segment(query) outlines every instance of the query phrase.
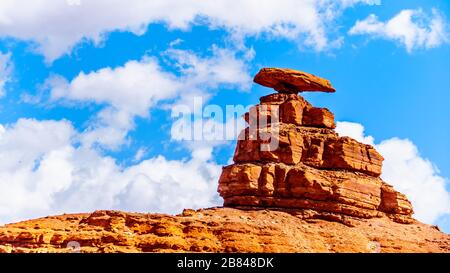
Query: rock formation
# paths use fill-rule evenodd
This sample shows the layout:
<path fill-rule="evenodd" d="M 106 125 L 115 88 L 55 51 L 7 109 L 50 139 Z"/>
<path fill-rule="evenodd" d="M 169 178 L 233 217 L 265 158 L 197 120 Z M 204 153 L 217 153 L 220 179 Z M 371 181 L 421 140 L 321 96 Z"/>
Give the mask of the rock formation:
<path fill-rule="evenodd" d="M 309 76 L 305 79 L 299 76 L 307 73 L 290 70 L 263 69 L 255 76 L 255 81 L 271 87 L 289 86 L 290 90 L 279 89 L 277 93 L 262 97 L 259 104 L 252 108 L 244 117 L 249 125 L 240 135 L 234 155 L 234 164 L 224 167 L 219 183 L 218 191 L 224 199 L 224 206 L 302 209 L 313 210 L 316 217 L 340 219 L 348 223 L 355 218 L 371 218 L 385 215 L 397 222 L 410 223 L 413 211 L 411 204 L 404 195 L 396 191 L 379 177 L 381 173 L 383 158 L 372 146 L 361 143 L 349 137 L 340 137 L 335 131 L 334 115 L 328 109 L 314 107 L 302 97 L 296 94 L 301 91 L 327 88 L 332 89 L 331 85 L 327 80 Z M 272 149 L 268 149 L 269 141 L 277 144 Z"/>
<path fill-rule="evenodd" d="M 0 252 L 108 252 L 370 252 L 450 252 L 450 236 L 442 233 L 436 228 L 416 222 L 407 225 L 394 222 L 385 217 L 359 220 L 354 223 L 354 228 L 335 221 L 310 218 L 304 219 L 308 211 L 245 210 L 229 208 L 211 208 L 196 210 L 185 210 L 182 214 L 176 215 L 128 213 L 116 211 L 96 211 L 92 213 L 55 216 L 21 222 L 0 227 Z"/>
<path fill-rule="evenodd" d="M 284 69 L 262 69 L 255 78 L 255 82 L 274 88 L 279 92 L 261 98 L 259 103 L 244 116 L 249 125 L 240 135 L 234 156 L 234 164 L 224 167 L 219 182 L 218 191 L 224 199 L 224 207 L 195 210 L 186 210 L 180 215 L 126 213 L 117 211 L 98 211 L 88 214 L 74 214 L 49 217 L 0 226 L 0 252 L 147 252 L 450 252 L 450 236 L 441 232 L 435 227 L 420 223 L 412 217 L 413 209 L 407 198 L 381 179 L 383 157 L 370 145 L 363 144 L 349 137 L 340 137 L 335 131 L 334 115 L 328 109 L 314 107 L 297 93 L 304 91 L 316 91 L 335 92 L 329 81 L 302 72 Z"/>
<path fill-rule="evenodd" d="M 267 87 L 273 88 L 281 93 L 292 93 L 296 94 L 300 92 L 307 91 L 335 92 L 335 89 L 331 85 L 331 83 L 327 80 L 305 72 L 290 69 L 276 68 L 264 68 L 255 76 L 254 81 L 257 83 Z"/>

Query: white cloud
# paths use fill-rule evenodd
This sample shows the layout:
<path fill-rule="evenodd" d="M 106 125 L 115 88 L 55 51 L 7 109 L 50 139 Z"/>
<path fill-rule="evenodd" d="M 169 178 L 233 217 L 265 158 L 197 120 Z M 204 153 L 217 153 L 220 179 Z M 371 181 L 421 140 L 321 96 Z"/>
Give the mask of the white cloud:
<path fill-rule="evenodd" d="M 4 53 L 0 52 L 0 98 L 4 96 L 6 91 L 5 90 L 6 83 L 11 80 L 12 65 L 11 58 L 11 53 Z"/>
<path fill-rule="evenodd" d="M 380 4 L 377 0 L 343 0 L 339 1 L 325 0 L 280 0 L 276 1 L 268 0 L 244 0 L 237 3 L 226 0 L 209 1 L 195 0 L 178 1 L 174 0 L 131 0 L 127 1 L 115 0 L 80 0 L 80 5 L 70 5 L 71 1 L 53 0 L 1 0 L 0 5 L 0 36 L 32 41 L 36 43 L 36 49 L 45 55 L 49 62 L 68 52 L 77 44 L 85 39 L 99 45 L 109 31 L 130 31 L 138 35 L 143 34 L 148 24 L 164 22 L 169 28 L 188 29 L 191 25 L 202 24 L 214 28 L 223 28 L 232 33 L 238 33 L 242 36 L 266 34 L 299 41 L 318 50 L 322 50 L 328 47 L 330 43 L 326 33 L 330 26 L 343 9 L 358 4 Z"/>
<path fill-rule="evenodd" d="M 210 89 L 215 89 L 220 86 L 238 87 L 242 90 L 248 89 L 251 81 L 245 61 L 237 58 L 234 51 L 219 48 L 212 46 L 210 57 L 200 57 L 190 51 L 174 49 L 169 49 L 166 53 L 166 63 L 179 73 L 177 75 L 164 71 L 156 59 L 147 56 L 138 61 L 129 61 L 125 65 L 114 68 L 103 68 L 86 74 L 82 72 L 70 82 L 59 76 L 54 76 L 46 81 L 51 90 L 51 99 L 55 101 L 60 100 L 67 100 L 80 103 L 94 103 L 100 105 L 106 105 L 91 121 L 89 127 L 82 135 L 82 143 L 89 146 L 97 144 L 110 149 L 117 149 L 126 142 L 128 132 L 134 128 L 134 120 L 135 116 L 148 117 L 149 110 L 164 101 L 176 99 L 180 103 L 191 105 L 194 97 L 201 97 L 205 103 L 210 95 Z"/>
<path fill-rule="evenodd" d="M 224 85 L 239 86 L 243 91 L 250 89 L 251 80 L 245 60 L 236 57 L 237 52 L 227 49 L 220 48 L 214 45 L 211 48 L 212 57 L 202 58 L 198 56 L 192 51 L 175 49 L 171 48 L 165 52 L 166 56 L 174 61 L 174 66 L 178 68 L 179 72 L 183 75 L 183 88 L 195 89 L 199 87 L 215 88 L 219 85 Z"/>
<path fill-rule="evenodd" d="M 355 5 L 360 3 L 368 5 L 381 5 L 381 0 L 340 0 L 336 2 L 341 2 L 342 5 L 346 7 L 354 6 Z"/>
<path fill-rule="evenodd" d="M 169 160 L 160 155 L 141 161 L 145 151 L 143 147 L 135 154 L 135 165 L 124 167 L 115 162 L 114 158 L 102 155 L 96 144 L 106 148 L 113 149 L 128 141 L 127 133 L 134 128 L 135 116 L 148 117 L 149 110 L 157 105 L 161 108 L 163 100 L 172 103 L 192 101 L 192 96 L 199 95 L 205 100 L 211 94 L 211 90 L 223 85 L 244 89 L 248 88 L 250 80 L 245 62 L 238 59 L 233 51 L 212 47 L 210 56 L 202 57 L 191 52 L 173 49 L 167 52 L 166 61 L 172 72 L 164 71 L 156 59 L 145 57 L 138 61 L 130 61 L 119 67 L 101 69 L 87 73 L 81 73 L 71 81 L 55 75 L 46 82 L 50 88 L 50 97 L 55 102 L 62 101 L 101 105 L 101 109 L 88 123 L 88 127 L 82 132 L 76 131 L 69 121 L 39 121 L 31 119 L 21 119 L 10 125 L 0 126 L 0 222 L 9 222 L 64 212 L 92 211 L 98 209 L 117 209 L 133 211 L 150 211 L 176 213 L 187 207 L 197 208 L 219 205 L 221 201 L 216 191 L 221 168 L 212 159 L 213 148 L 223 142 L 200 142 L 183 144 L 190 152 L 190 159 Z"/>
<path fill-rule="evenodd" d="M 148 150 L 144 147 L 142 147 L 138 149 L 134 156 L 133 160 L 136 162 L 137 162 L 141 161 L 144 156 L 146 155 L 147 151 Z"/>
<path fill-rule="evenodd" d="M 437 168 L 427 159 L 421 157 L 416 146 L 410 140 L 404 139 L 392 138 L 375 145 L 375 148 L 382 154 L 385 159 L 383 166 L 382 178 L 388 183 L 392 185 L 399 191 L 407 195 L 413 206 L 416 218 L 430 224 L 434 223 L 439 217 L 450 213 L 450 194 L 445 187 L 448 185 L 448 179 L 440 176 Z M 373 137 L 364 135 L 364 128 L 361 124 L 346 122 L 338 122 L 336 130 L 341 136 L 349 136 L 361 141 L 368 140 L 369 144 L 373 144 Z"/>
<path fill-rule="evenodd" d="M 360 142 L 371 145 L 374 145 L 374 138 L 371 136 L 365 136 L 364 132 L 364 128 L 361 124 L 350 122 L 338 122 L 338 125 L 335 130 L 340 135 L 345 136 L 349 136 Z"/>
<path fill-rule="evenodd" d="M 210 96 L 211 90 L 223 85 L 246 89 L 250 81 L 244 61 L 237 59 L 233 52 L 213 47 L 210 57 L 199 57 L 194 52 L 171 49 L 165 63 L 178 73 L 164 71 L 155 59 L 146 57 L 139 61 L 130 61 L 119 67 L 102 69 L 88 73 L 81 73 L 70 81 L 58 76 L 48 79 L 52 101 L 66 101 L 80 103 L 94 103 L 104 107 L 90 121 L 87 129 L 79 133 L 68 121 L 40 121 L 29 119 L 21 119 L 13 124 L 0 127 L 0 222 L 8 222 L 66 212 L 92 211 L 98 209 L 117 209 L 133 211 L 150 211 L 176 213 L 187 207 L 197 208 L 219 205 L 221 202 L 216 190 L 221 168 L 212 159 L 213 148 L 224 141 L 208 142 L 203 141 L 182 143 L 190 152 L 190 159 L 168 160 L 161 155 L 139 162 L 146 152 L 141 149 L 135 155 L 135 164 L 125 168 L 116 163 L 114 158 L 102 155 L 96 144 L 112 149 L 127 141 L 127 134 L 134 126 L 135 116 L 147 117 L 150 108 L 162 105 L 163 101 L 171 100 L 175 103 L 192 101 L 192 96 L 200 95 L 204 98 Z"/>
<path fill-rule="evenodd" d="M 366 34 L 374 37 L 397 41 L 405 46 L 408 52 L 412 52 L 413 50 L 423 48 L 427 49 L 437 47 L 442 44 L 449 42 L 448 29 L 448 25 L 440 13 L 434 8 L 431 15 L 427 15 L 420 9 L 413 10 L 407 9 L 402 11 L 386 22 L 381 22 L 376 15 L 372 14 L 362 21 L 357 21 L 355 25 L 350 29 L 349 34 L 356 35 Z"/>
<path fill-rule="evenodd" d="M 82 72 L 69 83 L 62 80 L 58 82 L 53 80 L 51 95 L 53 99 L 57 99 L 64 98 L 76 101 L 88 101 L 100 104 L 105 103 L 126 112 L 142 116 L 146 116 L 148 108 L 152 106 L 159 100 L 170 98 L 176 95 L 176 91 L 181 85 L 173 75 L 162 70 L 156 60 L 149 58 L 144 58 L 140 61 L 129 61 L 125 65 L 113 69 L 109 67 L 103 68 L 86 74 Z"/>
<path fill-rule="evenodd" d="M 66 100 L 77 102 L 93 103 L 106 106 L 90 121 L 90 125 L 84 133 L 82 139 L 83 144 L 90 146 L 96 143 L 111 149 L 116 149 L 126 142 L 126 136 L 129 130 L 133 129 L 135 116 L 147 117 L 149 109 L 161 100 L 175 97 L 181 84 L 175 76 L 162 70 L 158 63 L 155 59 L 145 57 L 140 61 L 129 61 L 125 65 L 113 69 L 108 67 L 97 70 L 86 74 L 82 72 L 70 82 L 59 76 L 54 76 L 46 81 L 51 89 L 51 100 Z"/>
<path fill-rule="evenodd" d="M 118 209 L 132 211 L 178 213 L 184 208 L 190 207 L 194 208 L 214 206 L 220 203 L 216 190 L 221 167 L 210 161 L 208 156 L 200 158 L 194 157 L 190 160 L 167 160 L 161 155 L 124 168 L 118 165 L 113 158 L 101 155 L 94 149 L 76 145 L 79 134 L 68 121 L 40 121 L 29 119 L 21 119 L 14 124 L 0 127 L 0 222 L 4 223 L 53 214 L 88 211 L 99 209 Z"/>
<path fill-rule="evenodd" d="M 427 223 L 431 223 L 438 219 L 439 216 L 450 213 L 450 195 L 445 186 L 448 182 L 448 180 L 440 176 L 437 168 L 428 160 L 421 157 L 416 146 L 411 141 L 394 138 L 382 142 L 375 147 L 386 157 L 385 166 L 383 169 L 383 178 L 394 183 L 397 189 L 409 196 L 412 200 L 417 217 Z"/>

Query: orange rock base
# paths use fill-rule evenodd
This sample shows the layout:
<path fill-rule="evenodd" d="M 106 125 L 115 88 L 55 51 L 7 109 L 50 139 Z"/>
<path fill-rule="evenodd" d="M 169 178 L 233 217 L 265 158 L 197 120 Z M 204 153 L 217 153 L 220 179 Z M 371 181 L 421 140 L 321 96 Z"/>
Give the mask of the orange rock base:
<path fill-rule="evenodd" d="M 74 249 L 66 247 L 79 244 L 80 248 L 75 250 L 82 252 L 450 252 L 450 236 L 442 233 L 437 228 L 414 221 L 407 225 L 393 222 L 385 216 L 368 219 L 362 219 L 344 224 L 338 216 L 331 214 L 320 214 L 312 210 L 243 210 L 231 208 L 214 208 L 195 211 L 186 209 L 181 215 L 173 216 L 161 214 L 143 214 L 112 211 L 97 211 L 91 214 L 73 214 L 49 217 L 7 225 L 0 228 L 0 252 L 72 252 Z"/>

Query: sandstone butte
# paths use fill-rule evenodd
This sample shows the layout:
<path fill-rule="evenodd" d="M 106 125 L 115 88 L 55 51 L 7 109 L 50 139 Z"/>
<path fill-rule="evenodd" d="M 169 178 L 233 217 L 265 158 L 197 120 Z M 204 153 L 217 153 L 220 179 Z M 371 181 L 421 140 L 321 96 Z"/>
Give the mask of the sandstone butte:
<path fill-rule="evenodd" d="M 53 216 L 11 224 L 0 227 L 0 252 L 71 252 L 75 250 L 83 252 L 450 252 L 450 236 L 440 231 L 438 227 L 424 224 L 413 218 L 413 208 L 407 198 L 380 178 L 383 158 L 372 146 L 360 143 L 350 137 L 340 137 L 335 131 L 334 115 L 327 109 L 314 107 L 296 93 L 310 89 L 326 91 L 334 90 L 329 82 L 302 72 L 284 69 L 280 74 L 273 73 L 274 69 L 262 69 L 255 78 L 255 82 L 278 88 L 280 92 L 262 97 L 259 104 L 253 107 L 244 117 L 249 125 L 240 135 L 234 155 L 234 164 L 224 167 L 219 180 L 218 191 L 224 200 L 224 207 L 194 210 L 186 209 L 179 215 L 132 213 L 116 211 L 96 211 L 92 213 Z M 276 149 L 268 150 L 261 147 L 276 138 L 278 145 Z M 261 123 L 261 117 L 270 119 L 268 123 Z"/>

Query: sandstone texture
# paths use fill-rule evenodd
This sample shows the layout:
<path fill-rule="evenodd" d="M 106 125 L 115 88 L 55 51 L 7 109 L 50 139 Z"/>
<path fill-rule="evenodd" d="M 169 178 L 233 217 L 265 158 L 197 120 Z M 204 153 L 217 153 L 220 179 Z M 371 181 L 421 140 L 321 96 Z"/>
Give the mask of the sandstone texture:
<path fill-rule="evenodd" d="M 244 117 L 250 125 L 241 133 L 234 155 L 234 164 L 224 167 L 219 182 L 218 191 L 223 198 L 225 206 L 301 209 L 315 210 L 318 214 L 322 214 L 339 219 L 344 223 L 351 223 L 353 218 L 372 218 L 386 216 L 399 223 L 411 223 L 413 210 L 411 204 L 404 195 L 398 192 L 380 178 L 383 158 L 372 146 L 361 143 L 349 137 L 340 137 L 335 131 L 334 115 L 327 109 L 314 107 L 299 95 L 293 94 L 276 93 L 261 98 L 260 103 L 251 109 Z M 277 146 L 273 149 L 267 149 L 267 144 L 275 139 Z M 267 120 L 263 125 L 261 120 Z"/>
<path fill-rule="evenodd" d="M 334 130 L 335 126 L 334 115 L 330 110 L 313 106 L 296 93 L 309 90 L 334 91 L 329 82 L 306 73 L 291 70 L 270 68 L 260 70 L 254 81 L 273 88 L 280 92 L 261 97 L 260 102 L 243 115 L 249 126 L 240 133 L 232 164 L 223 168 L 218 185 L 218 191 L 224 200 L 224 207 L 183 211 L 181 215 L 147 214 L 129 213 L 117 211 L 99 211 L 89 214 L 75 214 L 49 217 L 12 224 L 0 227 L 0 252 L 246 252 L 450 252 L 450 236 L 439 231 L 437 227 L 421 223 L 413 218 L 413 208 L 406 196 L 381 179 L 383 158 L 372 146 L 361 143 L 349 137 L 340 137 Z"/>
<path fill-rule="evenodd" d="M 359 219 L 351 226 L 342 223 L 332 216 L 318 215 L 315 211 L 305 210 L 301 211 L 295 210 L 251 209 L 247 210 L 231 208 L 213 208 L 197 210 L 185 210 L 182 214 L 175 216 L 160 214 L 143 214 L 114 211 L 99 211 L 89 214 L 72 214 L 49 217 L 7 225 L 0 228 L 0 252 L 14 253 L 45 252 L 146 252 L 369 252 L 450 252 L 450 236 L 442 233 L 436 228 L 414 221 L 407 225 L 394 222 L 386 217 Z"/>
<path fill-rule="evenodd" d="M 331 83 L 327 80 L 308 73 L 291 69 L 283 68 L 262 68 L 259 72 L 254 78 L 254 82 L 262 85 L 268 87 L 272 88 L 281 93 L 292 93 L 296 94 L 300 92 L 309 91 L 336 92 Z"/>

